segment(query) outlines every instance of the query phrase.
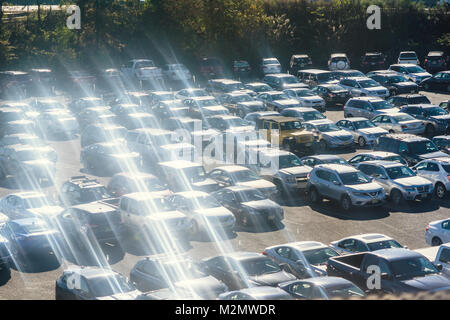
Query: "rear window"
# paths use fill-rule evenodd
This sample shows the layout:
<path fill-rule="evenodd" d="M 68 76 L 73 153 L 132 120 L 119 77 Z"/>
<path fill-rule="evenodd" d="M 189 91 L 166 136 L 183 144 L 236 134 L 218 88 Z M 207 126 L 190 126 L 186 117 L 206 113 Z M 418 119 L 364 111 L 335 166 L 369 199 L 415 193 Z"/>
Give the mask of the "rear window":
<path fill-rule="evenodd" d="M 447 165 L 442 164 L 442 168 L 448 173 L 450 173 L 450 165 L 446 164 Z"/>
<path fill-rule="evenodd" d="M 425 96 L 419 96 L 415 97 L 412 97 L 408 98 L 408 104 L 429 104 L 431 103 L 429 99 Z"/>
<path fill-rule="evenodd" d="M 416 54 L 414 53 L 401 53 L 400 56 L 400 58 L 413 58 L 413 59 L 417 58 Z"/>
<path fill-rule="evenodd" d="M 371 55 L 369 56 L 365 56 L 365 60 L 371 62 L 375 62 L 382 61 L 384 60 L 382 56 L 380 55 Z"/>

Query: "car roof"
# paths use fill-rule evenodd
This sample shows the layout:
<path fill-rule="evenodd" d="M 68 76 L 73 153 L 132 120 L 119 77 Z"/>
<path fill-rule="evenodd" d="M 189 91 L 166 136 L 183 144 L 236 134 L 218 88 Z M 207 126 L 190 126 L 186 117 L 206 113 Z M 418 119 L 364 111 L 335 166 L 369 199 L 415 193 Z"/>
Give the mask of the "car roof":
<path fill-rule="evenodd" d="M 388 138 L 404 141 L 406 142 L 423 141 L 429 141 L 429 139 L 424 137 L 422 137 L 415 135 L 411 134 L 395 133 L 389 133 L 391 134 L 387 134 L 379 138 L 385 139 Z"/>
<path fill-rule="evenodd" d="M 382 151 L 373 151 L 369 152 L 360 152 L 354 156 L 363 155 L 371 155 L 377 157 L 382 157 L 396 156 L 400 156 L 397 154 L 392 152 Z"/>
<path fill-rule="evenodd" d="M 317 120 L 313 120 L 305 122 L 305 123 L 313 125 L 315 125 L 330 124 L 334 122 L 328 119 L 319 119 Z"/>
<path fill-rule="evenodd" d="M 98 180 L 90 178 L 86 176 L 73 176 L 67 181 L 70 183 L 75 184 L 82 188 L 84 188 L 96 186 L 102 186 L 99 182 Z"/>
<path fill-rule="evenodd" d="M 298 119 L 293 117 L 279 116 L 263 116 L 258 119 L 263 120 L 267 120 L 275 122 L 283 122 L 298 121 Z"/>
<path fill-rule="evenodd" d="M 26 226 L 38 223 L 43 223 L 44 221 L 43 219 L 36 217 L 29 217 L 31 218 L 26 218 L 10 220 L 10 221 L 15 223 L 21 226 Z"/>
<path fill-rule="evenodd" d="M 348 280 L 340 277 L 330 276 L 323 276 L 319 277 L 316 277 L 292 281 L 295 282 L 300 281 L 309 283 L 313 284 L 317 286 L 325 286 L 347 285 L 353 283 Z"/>
<path fill-rule="evenodd" d="M 335 171 L 339 173 L 356 172 L 360 171 L 353 167 L 348 165 L 338 164 L 320 164 L 316 166 L 315 167 L 313 170 L 317 168 L 317 169 L 324 168 L 322 169 L 327 169 Z"/>
<path fill-rule="evenodd" d="M 305 58 L 310 57 L 306 54 L 295 54 L 293 55 L 292 56 L 292 57 L 297 58 Z"/>
<path fill-rule="evenodd" d="M 288 77 L 295 77 L 295 76 L 290 74 L 284 73 L 276 73 L 272 74 L 268 74 L 265 76 L 269 76 L 277 78 Z"/>
<path fill-rule="evenodd" d="M 397 162 L 393 161 L 379 160 L 369 160 L 371 161 L 366 161 L 361 164 L 370 164 L 385 167 L 383 168 L 388 168 L 395 167 L 404 166 L 404 164 Z"/>
<path fill-rule="evenodd" d="M 268 286 L 257 286 L 255 287 L 245 288 L 237 291 L 237 292 L 241 292 L 249 295 L 255 297 L 259 297 L 279 295 L 288 295 L 290 294 L 280 288 L 276 287 Z"/>
<path fill-rule="evenodd" d="M 424 95 L 415 93 L 411 94 L 401 94 L 394 96 L 394 98 L 397 97 L 414 98 L 417 97 L 424 97 Z"/>
<path fill-rule="evenodd" d="M 121 172 L 116 174 L 111 178 L 113 178 L 117 176 L 124 177 L 128 179 L 133 179 L 152 178 L 156 178 L 156 176 L 152 174 L 144 172 Z"/>
<path fill-rule="evenodd" d="M 318 112 L 317 110 L 311 107 L 291 107 L 283 109 L 283 111 L 286 110 L 292 111 L 305 112 L 317 111 Z"/>
<path fill-rule="evenodd" d="M 140 201 L 144 201 L 152 199 L 160 198 L 164 198 L 165 196 L 158 192 L 136 192 L 132 193 L 126 194 L 121 197 L 126 198 L 139 202 Z"/>
<path fill-rule="evenodd" d="M 331 57 L 337 57 L 346 56 L 344 57 L 348 56 L 344 53 L 334 53 L 329 56 Z"/>
<path fill-rule="evenodd" d="M 340 240 L 338 241 L 341 241 L 345 239 L 356 239 L 366 243 L 371 243 L 380 241 L 385 240 L 391 240 L 392 238 L 383 234 L 375 233 L 369 233 L 365 234 L 362 234 L 350 236 Z"/>
<path fill-rule="evenodd" d="M 403 107 L 411 107 L 409 106 L 416 107 L 420 107 L 425 109 L 439 107 L 439 105 L 429 104 L 409 104 Z"/>
<path fill-rule="evenodd" d="M 312 158 L 320 160 L 338 159 L 341 159 L 341 157 L 337 155 L 333 154 L 317 154 L 313 155 L 302 157 L 302 159 L 305 158 Z"/>
<path fill-rule="evenodd" d="M 294 242 L 286 243 L 285 246 L 288 246 L 293 247 L 301 251 L 306 250 L 321 248 L 327 247 L 326 245 L 320 242 L 314 241 L 300 241 L 298 242 Z"/>
<path fill-rule="evenodd" d="M 414 258 L 423 257 L 423 255 L 417 252 L 403 248 L 390 248 L 388 249 L 383 249 L 372 252 L 371 253 L 376 255 L 387 260 L 398 260 L 406 258 Z"/>
<path fill-rule="evenodd" d="M 349 118 L 346 118 L 341 120 L 346 120 L 350 122 L 364 121 L 368 120 L 367 118 L 363 117 L 353 117 Z"/>
<path fill-rule="evenodd" d="M 249 186 L 239 185 L 235 185 L 237 186 L 231 186 L 223 188 L 222 190 L 229 190 L 233 192 L 238 192 L 252 190 L 258 190 L 254 188 Z"/>
<path fill-rule="evenodd" d="M 172 167 L 176 169 L 181 169 L 195 167 L 202 167 L 202 165 L 201 164 L 185 160 L 172 160 L 174 161 L 159 162 L 159 165 L 170 167 Z"/>
<path fill-rule="evenodd" d="M 213 170 L 218 169 L 229 173 L 241 171 L 246 171 L 251 170 L 246 167 L 237 165 L 228 165 L 226 166 L 220 166 L 213 169 Z"/>
<path fill-rule="evenodd" d="M 300 70 L 299 72 L 312 73 L 316 74 L 327 73 L 331 73 L 331 71 L 318 69 L 302 69 L 304 70 Z"/>
<path fill-rule="evenodd" d="M 448 157 L 441 157 L 429 159 L 425 159 L 428 160 L 433 160 L 440 163 L 450 163 L 450 156 L 446 156 Z"/>
<path fill-rule="evenodd" d="M 13 195 L 24 199 L 28 198 L 41 197 L 46 197 L 46 195 L 44 193 L 35 191 L 25 191 L 27 192 L 23 192 L 13 193 L 6 196 Z"/>
<path fill-rule="evenodd" d="M 379 101 L 386 101 L 382 99 L 382 98 L 370 96 L 361 96 L 357 97 L 354 97 L 349 100 L 360 100 L 372 102 Z"/>
<path fill-rule="evenodd" d="M 116 209 L 109 205 L 105 203 L 100 202 L 96 202 L 86 203 L 73 206 L 72 207 L 72 208 L 77 209 L 93 214 L 115 211 Z"/>
<path fill-rule="evenodd" d="M 260 152 L 258 153 L 268 156 L 273 156 L 290 155 L 296 155 L 286 150 L 270 147 L 268 147 L 257 151 Z"/>
<path fill-rule="evenodd" d="M 108 275 L 119 274 L 111 269 L 98 267 L 90 266 L 84 267 L 86 266 L 78 267 L 80 266 L 71 265 L 66 271 L 70 272 L 74 272 L 79 274 L 83 276 L 84 278 L 89 279 L 99 277 L 104 275 Z"/>
<path fill-rule="evenodd" d="M 428 56 L 439 56 L 444 55 L 444 52 L 442 51 L 430 51 L 428 54 Z"/>
<path fill-rule="evenodd" d="M 202 191 L 198 191 L 192 190 L 193 191 L 188 191 L 178 192 L 174 194 L 179 195 L 183 197 L 188 199 L 192 199 L 202 197 L 207 197 L 211 196 L 207 193 Z"/>

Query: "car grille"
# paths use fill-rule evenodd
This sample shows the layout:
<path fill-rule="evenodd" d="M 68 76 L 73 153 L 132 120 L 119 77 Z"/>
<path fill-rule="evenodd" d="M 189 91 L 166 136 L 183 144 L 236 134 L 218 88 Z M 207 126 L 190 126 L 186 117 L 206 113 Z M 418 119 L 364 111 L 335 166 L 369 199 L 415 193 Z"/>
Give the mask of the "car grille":
<path fill-rule="evenodd" d="M 347 141 L 353 138 L 352 136 L 338 136 L 337 138 L 342 141 Z"/>
<path fill-rule="evenodd" d="M 427 185 L 425 186 L 418 186 L 417 189 L 419 193 L 424 193 L 429 192 L 429 186 Z"/>
<path fill-rule="evenodd" d="M 299 183 L 303 183 L 307 181 L 307 177 L 296 177 L 296 182 Z"/>

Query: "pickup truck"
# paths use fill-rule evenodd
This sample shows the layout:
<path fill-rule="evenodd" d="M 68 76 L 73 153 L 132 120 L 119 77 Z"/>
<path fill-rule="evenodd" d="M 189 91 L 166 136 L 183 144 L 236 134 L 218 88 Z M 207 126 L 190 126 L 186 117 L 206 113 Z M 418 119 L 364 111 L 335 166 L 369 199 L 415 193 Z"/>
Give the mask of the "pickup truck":
<path fill-rule="evenodd" d="M 129 61 L 121 67 L 121 71 L 125 77 L 133 81 L 163 81 L 163 76 L 161 68 L 155 66 L 154 62 L 152 60 L 144 59 L 134 59 Z"/>
<path fill-rule="evenodd" d="M 380 292 L 391 294 L 412 293 L 427 291 L 434 292 L 446 290 L 450 290 L 450 280 L 442 274 L 442 265 L 435 265 L 420 253 L 402 248 L 391 248 L 376 251 L 333 257 L 328 260 L 327 272 L 329 276 L 335 276 L 342 277 L 353 282 L 362 289 L 367 291 Z M 369 288 L 368 284 L 372 284 L 374 281 L 368 281 L 372 274 L 367 272 L 369 266 L 378 266 L 381 272 L 380 277 L 380 287 L 376 289 Z"/>
<path fill-rule="evenodd" d="M 421 249 L 413 250 L 423 255 L 435 264 L 442 264 L 442 273 L 449 277 L 450 277 L 450 243 L 446 243 L 439 246 L 430 247 Z"/>

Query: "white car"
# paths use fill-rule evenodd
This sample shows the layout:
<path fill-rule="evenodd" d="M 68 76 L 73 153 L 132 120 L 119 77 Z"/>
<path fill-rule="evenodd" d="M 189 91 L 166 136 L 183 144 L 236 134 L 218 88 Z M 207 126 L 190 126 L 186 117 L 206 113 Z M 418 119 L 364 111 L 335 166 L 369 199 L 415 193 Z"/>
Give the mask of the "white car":
<path fill-rule="evenodd" d="M 330 243 L 329 246 L 336 250 L 341 254 L 352 254 L 362 252 L 367 252 L 391 248 L 405 248 L 402 245 L 392 238 L 386 235 L 382 234 L 370 233 L 372 234 L 364 234 L 356 235 L 344 238 Z"/>
<path fill-rule="evenodd" d="M 419 61 L 417 55 L 415 51 L 401 51 L 398 57 L 397 63 L 400 64 L 411 64 L 418 65 L 419 63 Z"/>
<path fill-rule="evenodd" d="M 426 243 L 433 246 L 437 246 L 445 243 L 450 242 L 450 219 L 446 219 L 440 220 L 430 222 L 427 227 L 425 233 L 425 237 Z"/>
<path fill-rule="evenodd" d="M 286 89 L 282 91 L 291 98 L 295 99 L 299 101 L 302 107 L 309 107 L 314 108 L 322 112 L 326 111 L 325 107 L 325 103 L 324 99 L 309 89 L 303 88 L 294 88 L 290 89 Z"/>
<path fill-rule="evenodd" d="M 423 80 L 428 78 L 432 75 L 424 70 L 424 69 L 417 65 L 413 64 L 406 64 L 402 63 L 404 64 L 399 64 L 391 65 L 388 70 L 392 70 L 404 75 L 405 76 L 417 84 L 420 84 Z"/>
<path fill-rule="evenodd" d="M 425 178 L 433 182 L 435 189 L 435 195 L 440 199 L 446 198 L 445 197 L 450 190 L 450 157 L 443 157 L 441 158 L 427 159 L 420 162 L 412 169 L 416 171 L 417 175 Z"/>
<path fill-rule="evenodd" d="M 173 81 L 189 81 L 193 79 L 191 72 L 182 64 L 167 64 L 162 67 L 162 72 L 166 79 Z"/>
<path fill-rule="evenodd" d="M 423 255 L 431 261 L 435 266 L 439 265 L 443 266 L 441 272 L 448 277 L 450 277 L 450 243 L 446 243 L 439 246 L 436 246 L 420 249 L 413 250 Z"/>
<path fill-rule="evenodd" d="M 376 126 L 376 125 L 366 118 L 360 117 L 356 117 L 354 118 L 348 118 L 337 122 L 336 125 L 341 128 L 347 131 L 353 135 L 355 143 L 357 143 L 361 147 L 368 145 L 373 145 L 377 142 L 379 137 L 388 133 L 388 131 L 382 128 Z"/>
<path fill-rule="evenodd" d="M 261 70 L 264 75 L 274 73 L 281 73 L 281 65 L 277 58 L 264 58 L 262 61 L 262 63 Z"/>
<path fill-rule="evenodd" d="M 5 196 L 0 199 L 0 210 L 11 219 L 15 219 L 28 218 L 38 216 L 45 219 L 51 219 L 64 210 L 64 208 L 56 204 L 43 193 L 31 191 L 29 192 L 23 192 L 10 194 Z"/>
<path fill-rule="evenodd" d="M 390 133 L 400 133 L 419 134 L 423 134 L 425 130 L 424 122 L 416 119 L 410 115 L 405 113 L 398 112 L 394 113 L 386 114 L 375 116 L 371 121 L 376 125 L 386 130 Z"/>
<path fill-rule="evenodd" d="M 344 53 L 337 53 L 335 54 L 331 54 L 328 64 L 329 70 L 333 71 L 338 70 L 345 70 L 350 69 L 350 62 L 346 54 Z"/>
<path fill-rule="evenodd" d="M 373 96 L 377 97 L 386 98 L 390 95 L 389 90 L 385 87 L 380 85 L 379 83 L 372 79 L 367 77 L 351 77 L 347 78 L 344 78 L 339 81 L 339 85 L 343 87 L 348 90 L 353 97 L 364 96 Z"/>

